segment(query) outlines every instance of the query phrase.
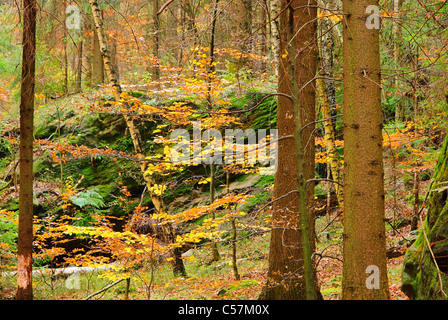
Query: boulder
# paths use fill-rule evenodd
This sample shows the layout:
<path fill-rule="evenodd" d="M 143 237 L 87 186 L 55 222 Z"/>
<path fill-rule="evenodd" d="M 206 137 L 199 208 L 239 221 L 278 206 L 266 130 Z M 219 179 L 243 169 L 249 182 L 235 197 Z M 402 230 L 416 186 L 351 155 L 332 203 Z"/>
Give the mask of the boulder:
<path fill-rule="evenodd" d="M 448 207 L 447 203 L 448 191 L 448 150 L 447 148 L 448 140 L 446 138 L 436 167 L 434 179 L 428 199 L 427 204 L 427 217 L 417 238 L 410 248 L 406 251 L 402 272 L 402 286 L 401 290 L 411 299 L 420 300 L 430 300 L 447 299 L 448 291 Z M 431 250 L 435 258 L 432 257 Z"/>

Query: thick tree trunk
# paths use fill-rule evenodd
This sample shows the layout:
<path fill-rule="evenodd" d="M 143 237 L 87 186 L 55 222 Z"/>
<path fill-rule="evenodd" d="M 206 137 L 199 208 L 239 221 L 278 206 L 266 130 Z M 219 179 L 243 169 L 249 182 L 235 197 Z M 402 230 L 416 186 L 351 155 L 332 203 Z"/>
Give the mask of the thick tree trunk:
<path fill-rule="evenodd" d="M 344 141 L 345 159 L 344 176 L 344 221 L 343 254 L 344 258 L 343 273 L 343 299 L 389 299 L 387 270 L 385 229 L 384 218 L 384 179 L 382 145 L 382 122 L 379 35 L 379 29 L 368 29 L 366 25 L 366 8 L 370 5 L 378 5 L 378 1 L 364 0 L 355 1 L 345 0 L 343 4 L 344 22 L 343 64 L 344 68 Z"/>
<path fill-rule="evenodd" d="M 107 47 L 107 42 L 105 38 L 105 33 L 103 29 L 103 23 L 101 17 L 101 13 L 96 0 L 89 0 L 92 10 L 96 31 L 100 45 L 100 49 L 102 56 L 106 73 L 109 77 L 109 81 L 114 90 L 114 94 L 116 101 L 119 101 L 122 90 L 114 69 L 113 69 L 109 51 Z M 131 115 L 123 114 L 125 120 L 132 139 L 135 151 L 138 158 L 142 159 L 146 159 L 140 133 Z M 173 271 L 175 275 L 185 275 L 186 273 L 181 255 L 180 249 L 177 247 L 173 249 L 174 267 Z M 148 163 L 145 161 L 140 161 L 140 167 L 147 189 L 150 190 L 154 183 L 151 177 L 147 172 Z M 158 213 L 163 213 L 165 210 L 162 197 L 151 192 L 151 197 L 154 207 Z M 171 243 L 175 243 L 175 237 L 173 228 L 171 224 L 164 224 L 164 237 L 166 242 Z"/>
<path fill-rule="evenodd" d="M 18 253 L 17 286 L 16 300 L 33 300 L 32 281 L 32 254 L 33 232 L 33 184 L 34 180 L 33 169 L 33 148 L 34 98 L 35 76 L 36 38 L 36 16 L 37 8 L 35 0 L 24 0 L 23 23 L 23 41 L 21 96 L 20 111 L 20 156 L 19 160 L 20 176 L 19 207 Z"/>
<path fill-rule="evenodd" d="M 298 173 L 302 174 L 305 181 L 314 178 L 314 137 L 312 133 L 315 125 L 308 125 L 305 129 L 301 130 L 304 149 L 304 165 L 303 172 L 298 172 L 297 163 L 297 158 L 291 155 L 291 150 L 296 150 L 295 139 L 287 138 L 278 141 L 278 168 L 275 175 L 274 202 L 268 275 L 268 280 L 260 295 L 260 299 L 289 299 L 294 300 L 307 298 L 304 277 L 304 250 L 300 228 L 298 185 Z M 279 72 L 279 92 L 292 95 L 290 64 L 294 63 L 294 76 L 298 93 L 295 104 L 288 97 L 278 96 L 277 124 L 279 137 L 294 135 L 296 126 L 295 112 L 300 112 L 301 126 L 312 123 L 315 119 L 315 91 L 312 80 L 315 76 L 317 52 L 316 45 L 316 1 L 300 0 L 289 1 L 285 0 L 282 3 L 282 13 L 280 17 L 280 52 L 289 51 L 289 35 L 294 35 L 294 44 L 295 52 L 281 57 Z M 310 252 L 314 252 L 314 185 L 310 182 L 306 189 L 306 202 L 309 221 L 308 235 Z M 293 13 L 289 8 L 300 8 Z"/>

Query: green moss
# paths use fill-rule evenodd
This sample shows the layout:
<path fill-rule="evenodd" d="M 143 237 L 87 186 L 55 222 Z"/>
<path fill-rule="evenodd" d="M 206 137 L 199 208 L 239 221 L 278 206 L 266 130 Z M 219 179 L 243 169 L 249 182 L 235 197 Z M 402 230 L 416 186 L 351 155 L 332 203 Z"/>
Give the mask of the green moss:
<path fill-rule="evenodd" d="M 432 243 L 432 250 L 436 256 L 443 256 L 448 254 L 448 212 L 447 201 L 448 191 L 445 187 L 448 179 L 448 161 L 447 146 L 448 140 L 446 138 L 436 167 L 434 185 L 427 203 L 428 212 L 427 217 L 422 227 L 423 228 L 416 240 L 406 252 L 402 272 L 402 291 L 406 293 L 410 298 L 422 300 L 428 300 L 445 299 L 441 293 L 438 271 L 428 248 L 428 242 Z M 441 277 L 444 289 L 448 287 L 448 275 L 441 272 Z M 424 239 L 426 234 L 428 239 Z"/>

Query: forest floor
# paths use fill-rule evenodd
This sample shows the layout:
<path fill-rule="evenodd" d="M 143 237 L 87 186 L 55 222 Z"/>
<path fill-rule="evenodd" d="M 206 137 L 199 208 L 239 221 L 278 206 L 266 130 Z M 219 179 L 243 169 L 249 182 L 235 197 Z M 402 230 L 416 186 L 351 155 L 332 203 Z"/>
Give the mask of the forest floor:
<path fill-rule="evenodd" d="M 267 254 L 269 249 L 269 233 L 240 241 L 237 246 L 238 258 L 237 263 L 240 280 L 235 279 L 231 262 L 231 246 L 219 245 L 221 257 L 220 261 L 210 263 L 211 253 L 210 248 L 206 247 L 191 250 L 190 254 L 194 257 L 194 261 L 185 261 L 187 277 L 174 277 L 170 265 L 166 263 L 161 264 L 155 267 L 151 283 L 150 279 L 151 271 L 148 267 L 139 269 L 132 272 L 129 298 L 139 300 L 148 298 L 148 287 L 151 286 L 150 299 L 163 300 L 174 299 L 178 300 L 203 299 L 209 300 L 226 299 L 257 299 L 266 280 L 268 264 Z M 35 299 L 82 299 L 110 284 L 112 280 L 104 277 L 104 269 L 87 273 L 81 273 L 76 276 L 59 275 L 53 276 L 43 273 L 34 277 L 34 287 Z M 325 300 L 341 300 L 342 280 L 342 263 L 341 226 L 340 220 L 332 228 L 329 233 L 333 236 L 328 240 L 326 233 L 317 244 L 317 252 L 321 253 L 317 265 L 317 274 L 322 295 Z M 401 282 L 401 271 L 404 255 L 388 259 L 388 274 L 391 299 L 396 300 L 408 300 L 407 296 L 400 290 Z M 2 299 L 12 299 L 15 293 L 15 275 L 3 276 L 0 285 Z M 125 290 L 124 281 L 91 299 L 123 299 Z M 388 243 L 397 243 L 402 236 L 390 230 L 387 235 Z M 327 217 L 320 217 L 317 222 L 317 226 L 326 224 Z M 398 231 L 405 234 L 409 227 L 404 227 Z"/>

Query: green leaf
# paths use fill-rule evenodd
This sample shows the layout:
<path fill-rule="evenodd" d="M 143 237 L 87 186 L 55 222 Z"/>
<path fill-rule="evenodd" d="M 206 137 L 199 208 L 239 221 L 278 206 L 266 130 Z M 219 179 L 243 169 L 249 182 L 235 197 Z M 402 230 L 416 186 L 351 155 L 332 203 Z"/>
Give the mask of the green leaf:
<path fill-rule="evenodd" d="M 71 197 L 70 199 L 73 204 L 81 208 L 82 208 L 89 205 L 94 207 L 98 209 L 104 206 L 103 198 L 101 195 L 94 191 L 89 190 L 89 191 L 84 192 L 80 192 L 76 195 Z"/>

